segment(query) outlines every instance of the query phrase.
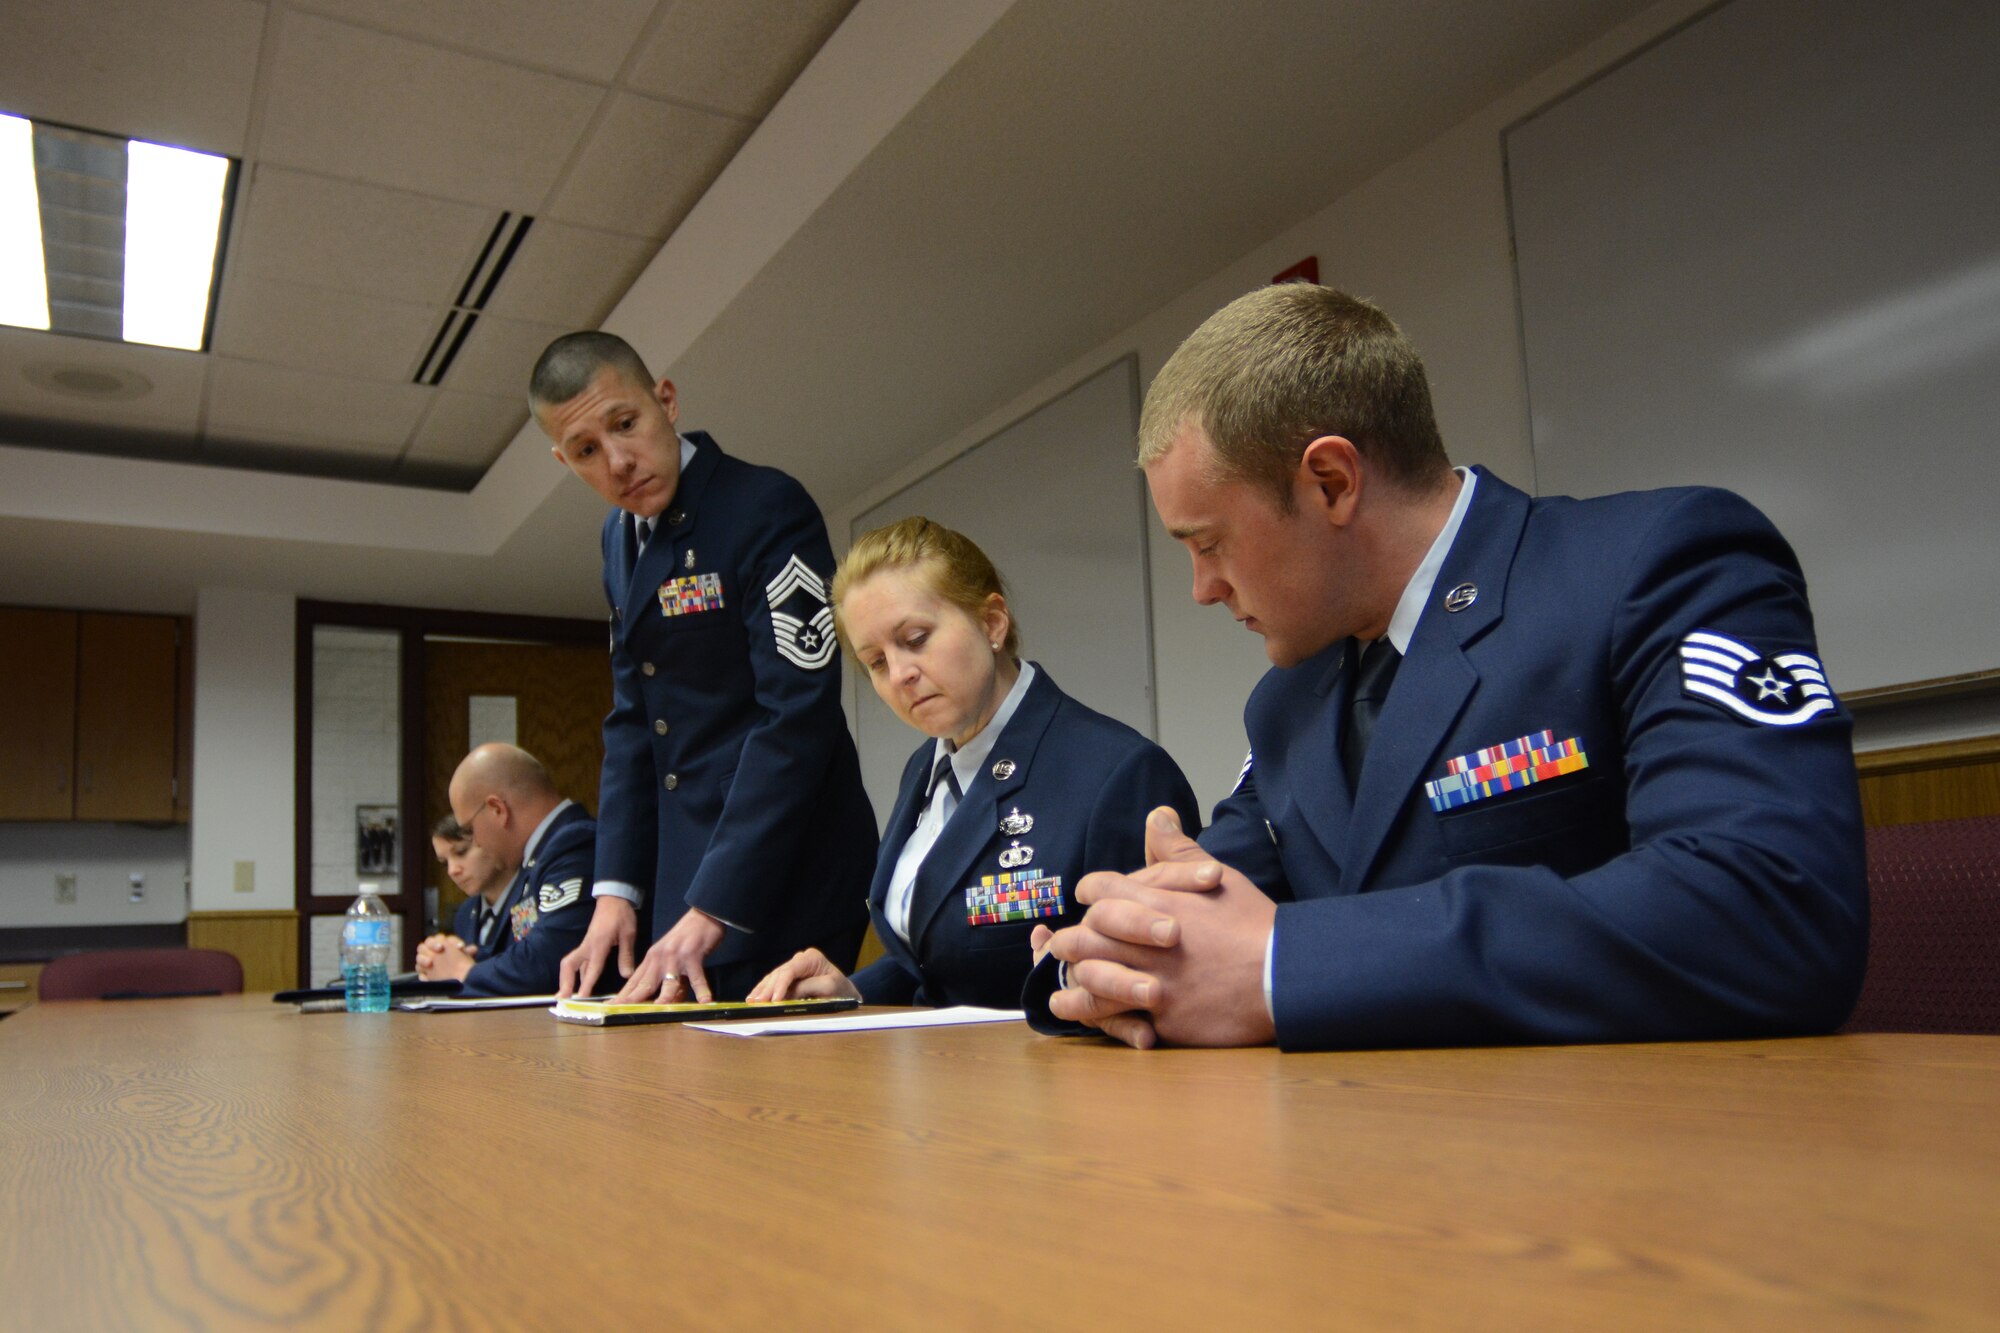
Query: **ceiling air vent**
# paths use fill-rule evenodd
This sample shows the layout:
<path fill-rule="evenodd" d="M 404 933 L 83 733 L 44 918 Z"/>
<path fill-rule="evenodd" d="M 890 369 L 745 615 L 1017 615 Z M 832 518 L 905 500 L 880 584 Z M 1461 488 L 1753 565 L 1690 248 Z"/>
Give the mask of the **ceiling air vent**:
<path fill-rule="evenodd" d="M 442 381 L 533 223 L 533 217 L 502 212 L 414 377 L 414 383 L 433 387 Z"/>

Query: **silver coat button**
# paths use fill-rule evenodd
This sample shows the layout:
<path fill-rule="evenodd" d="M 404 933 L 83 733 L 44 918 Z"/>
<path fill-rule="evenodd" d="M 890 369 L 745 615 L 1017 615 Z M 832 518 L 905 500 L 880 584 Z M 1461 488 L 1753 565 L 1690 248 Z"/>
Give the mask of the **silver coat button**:
<path fill-rule="evenodd" d="M 657 735 L 664 736 L 668 734 L 669 730 L 669 725 L 664 719 L 657 719 L 654 724 L 654 729 Z"/>
<path fill-rule="evenodd" d="M 676 790 L 678 785 L 678 774 L 670 773 L 664 777 L 663 783 L 666 790 L 671 791 Z"/>
<path fill-rule="evenodd" d="M 643 662 L 640 669 L 643 675 L 650 677 L 656 675 L 656 668 L 654 664 L 650 662 Z"/>

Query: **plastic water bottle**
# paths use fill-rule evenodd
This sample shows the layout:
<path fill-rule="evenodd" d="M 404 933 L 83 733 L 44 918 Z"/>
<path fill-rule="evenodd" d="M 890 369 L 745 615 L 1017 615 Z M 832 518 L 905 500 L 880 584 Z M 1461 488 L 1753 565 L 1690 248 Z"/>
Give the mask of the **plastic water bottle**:
<path fill-rule="evenodd" d="M 362 884 L 362 891 L 347 911 L 341 942 L 341 958 L 347 1008 L 349 1012 L 383 1013 L 388 1011 L 390 1001 L 389 962 L 392 948 L 391 915 L 371 884 Z"/>

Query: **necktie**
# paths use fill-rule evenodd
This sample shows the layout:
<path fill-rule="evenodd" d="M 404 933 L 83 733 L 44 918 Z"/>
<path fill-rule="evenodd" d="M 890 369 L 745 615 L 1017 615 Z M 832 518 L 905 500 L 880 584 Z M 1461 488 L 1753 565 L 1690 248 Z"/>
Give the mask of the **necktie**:
<path fill-rule="evenodd" d="M 934 799 L 938 785 L 942 783 L 949 791 L 949 799 L 941 805 L 941 815 L 947 819 L 955 805 L 963 798 L 952 763 L 952 754 L 947 753 L 940 756 L 934 769 L 931 781 L 930 794 Z"/>
<path fill-rule="evenodd" d="M 1351 791 L 1356 790 L 1363 764 L 1383 703 L 1389 692 L 1402 656 L 1386 636 L 1374 641 L 1361 653 L 1341 748 L 1343 766 Z"/>

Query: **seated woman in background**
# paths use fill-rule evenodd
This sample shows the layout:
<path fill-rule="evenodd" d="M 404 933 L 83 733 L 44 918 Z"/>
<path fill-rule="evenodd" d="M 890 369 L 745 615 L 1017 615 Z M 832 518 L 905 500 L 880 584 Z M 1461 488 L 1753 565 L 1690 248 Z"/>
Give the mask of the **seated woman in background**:
<path fill-rule="evenodd" d="M 882 700 L 903 720 L 932 739 L 911 755 L 881 845 L 868 906 L 887 955 L 848 978 L 816 950 L 806 950 L 762 979 L 750 1000 L 853 995 L 869 1003 L 1016 1007 L 1033 960 L 1030 938 L 1034 926 L 1060 927 L 1081 918 L 1073 887 L 1089 871 L 1143 866 L 1145 816 L 1160 804 L 1173 807 L 1190 833 L 1200 825 L 1192 790 L 1169 755 L 1138 733 L 1066 696 L 1042 668 L 1018 660 L 1019 636 L 994 565 L 971 540 L 926 518 L 914 517 L 864 534 L 840 563 L 831 588 L 838 632 Z"/>

